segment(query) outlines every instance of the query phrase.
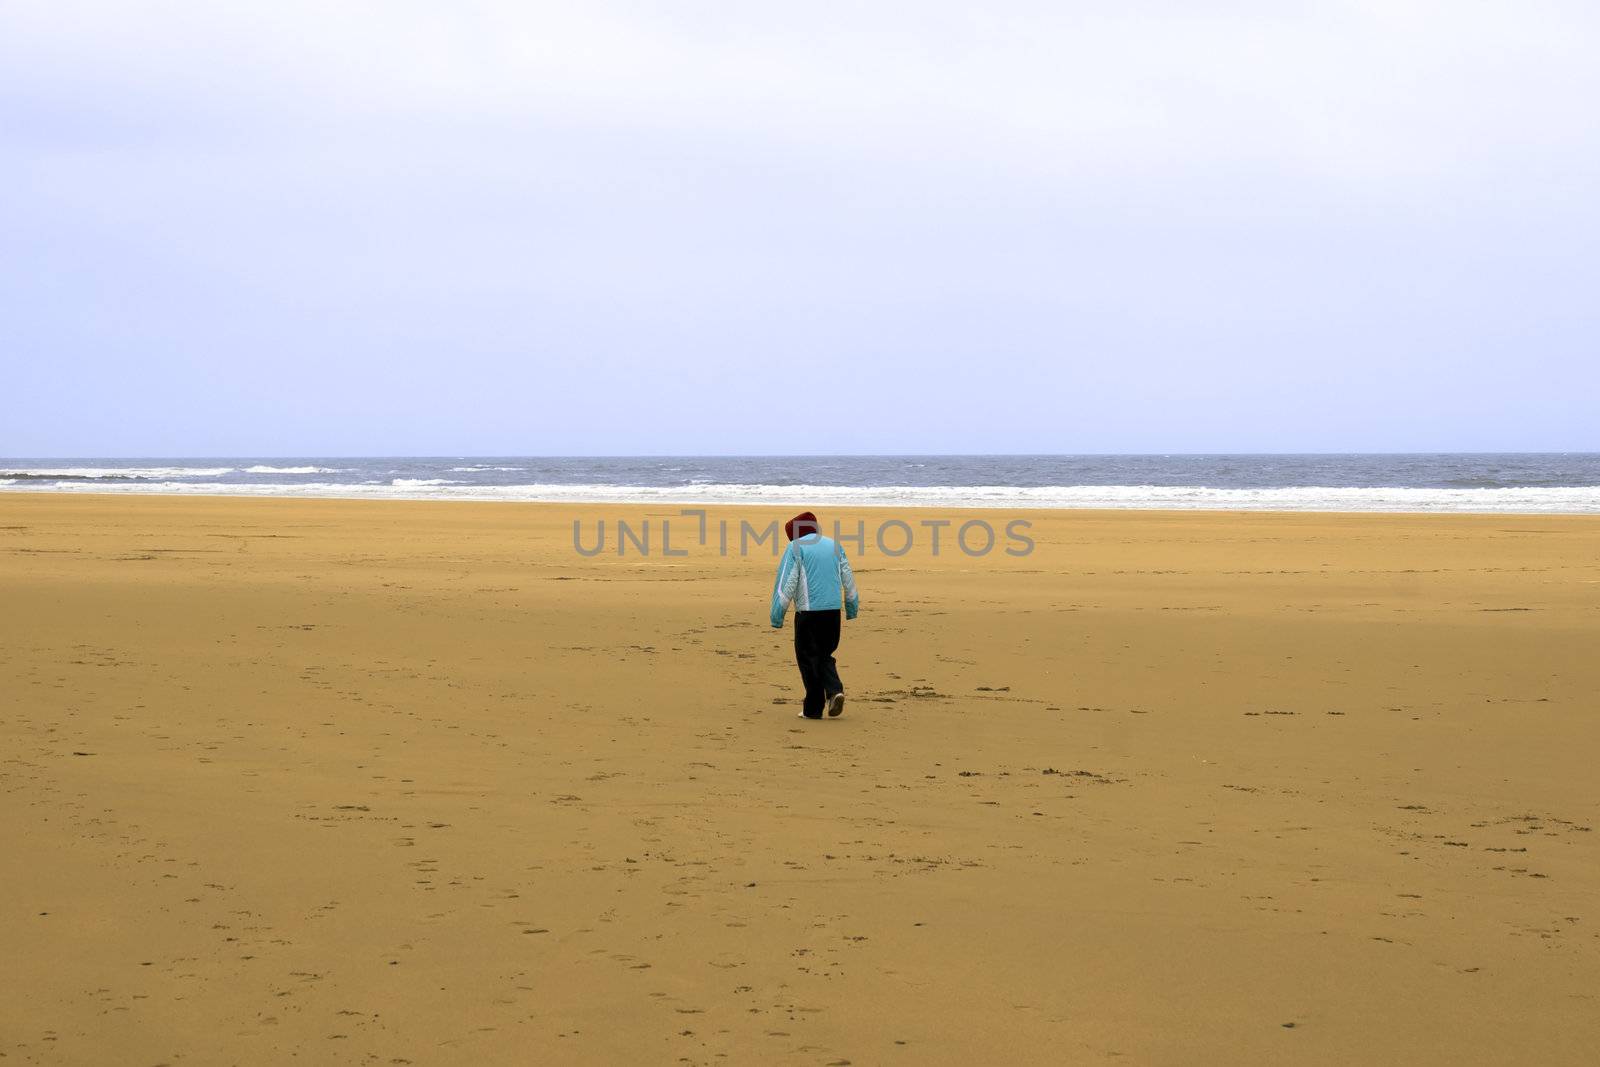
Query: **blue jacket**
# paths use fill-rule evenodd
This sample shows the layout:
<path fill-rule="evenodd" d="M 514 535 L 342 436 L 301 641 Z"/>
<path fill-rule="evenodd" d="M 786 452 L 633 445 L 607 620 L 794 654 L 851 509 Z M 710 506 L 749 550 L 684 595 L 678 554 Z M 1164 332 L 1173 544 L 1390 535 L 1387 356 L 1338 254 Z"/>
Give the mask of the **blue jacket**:
<path fill-rule="evenodd" d="M 771 601 L 770 620 L 773 628 L 781 628 L 786 613 L 791 604 L 799 611 L 836 610 L 843 606 L 848 620 L 856 618 L 859 607 L 859 596 L 850 566 L 842 548 L 833 539 L 813 532 L 790 542 L 780 561 Z"/>

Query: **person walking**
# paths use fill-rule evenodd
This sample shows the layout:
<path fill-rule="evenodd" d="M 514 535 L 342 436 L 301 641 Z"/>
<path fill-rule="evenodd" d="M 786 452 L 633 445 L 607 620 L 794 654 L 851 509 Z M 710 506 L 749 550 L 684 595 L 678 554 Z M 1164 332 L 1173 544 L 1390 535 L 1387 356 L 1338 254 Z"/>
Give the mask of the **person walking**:
<path fill-rule="evenodd" d="M 834 656 L 841 636 L 841 606 L 846 619 L 855 620 L 859 610 L 859 596 L 850 565 L 842 548 L 835 540 L 822 535 L 816 515 L 807 510 L 784 524 L 789 543 L 780 560 L 771 600 L 770 621 L 773 628 L 781 629 L 788 607 L 795 606 L 794 633 L 795 656 L 805 690 L 801 716 L 810 719 L 841 715 L 844 705 L 844 691 Z"/>

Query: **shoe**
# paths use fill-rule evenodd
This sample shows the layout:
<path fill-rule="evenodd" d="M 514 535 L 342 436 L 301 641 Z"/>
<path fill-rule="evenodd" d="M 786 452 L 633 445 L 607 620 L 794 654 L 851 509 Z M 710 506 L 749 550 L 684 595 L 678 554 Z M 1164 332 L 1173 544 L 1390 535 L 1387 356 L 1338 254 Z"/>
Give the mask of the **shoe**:
<path fill-rule="evenodd" d="M 826 709 L 828 717 L 837 717 L 841 715 L 844 707 L 844 693 L 841 691 L 828 698 L 826 704 Z"/>
<path fill-rule="evenodd" d="M 799 712 L 797 717 L 815 720 L 820 719 L 824 716 L 820 714 L 814 716 L 808 715 L 802 711 Z"/>

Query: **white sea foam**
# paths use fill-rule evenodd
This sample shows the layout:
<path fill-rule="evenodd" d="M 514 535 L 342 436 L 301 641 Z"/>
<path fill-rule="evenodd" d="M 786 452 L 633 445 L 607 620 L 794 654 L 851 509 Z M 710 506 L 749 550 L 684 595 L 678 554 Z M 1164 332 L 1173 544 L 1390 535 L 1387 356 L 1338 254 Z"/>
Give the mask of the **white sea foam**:
<path fill-rule="evenodd" d="M 853 487 L 798 485 L 708 484 L 667 487 L 644 487 L 608 484 L 475 486 L 434 479 L 395 478 L 388 485 L 323 482 L 254 485 L 173 481 L 65 483 L 48 489 L 55 492 L 122 492 L 203 495 L 462 500 L 586 503 L 737 504 L 798 506 L 807 504 L 887 507 L 1051 509 L 1066 508 L 1415 512 L 1600 513 L 1600 487 L 1471 489 L 1306 487 L 1256 489 L 1144 486 L 995 486 Z M 38 490 L 38 483 L 0 486 L 0 491 Z"/>
<path fill-rule="evenodd" d="M 449 470 L 454 473 L 497 472 L 514 472 L 526 470 L 526 467 L 516 466 L 494 466 L 479 465 L 475 466 L 454 467 Z"/>
<path fill-rule="evenodd" d="M 353 468 L 330 468 L 315 466 L 278 467 L 265 465 L 256 465 L 244 469 L 244 473 L 259 474 L 324 474 L 343 473 L 353 470 Z"/>

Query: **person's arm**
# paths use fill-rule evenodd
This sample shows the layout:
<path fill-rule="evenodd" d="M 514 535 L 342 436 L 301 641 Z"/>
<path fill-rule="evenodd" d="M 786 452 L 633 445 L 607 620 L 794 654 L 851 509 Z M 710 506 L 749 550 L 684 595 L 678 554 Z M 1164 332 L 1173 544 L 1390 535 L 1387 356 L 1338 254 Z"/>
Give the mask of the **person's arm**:
<path fill-rule="evenodd" d="M 848 559 L 841 545 L 838 549 L 838 558 L 841 583 L 844 595 L 845 616 L 848 621 L 856 618 L 859 610 L 859 594 Z"/>
<path fill-rule="evenodd" d="M 770 623 L 773 628 L 781 628 L 787 611 L 798 590 L 800 561 L 792 541 L 781 558 L 770 605 Z"/>

